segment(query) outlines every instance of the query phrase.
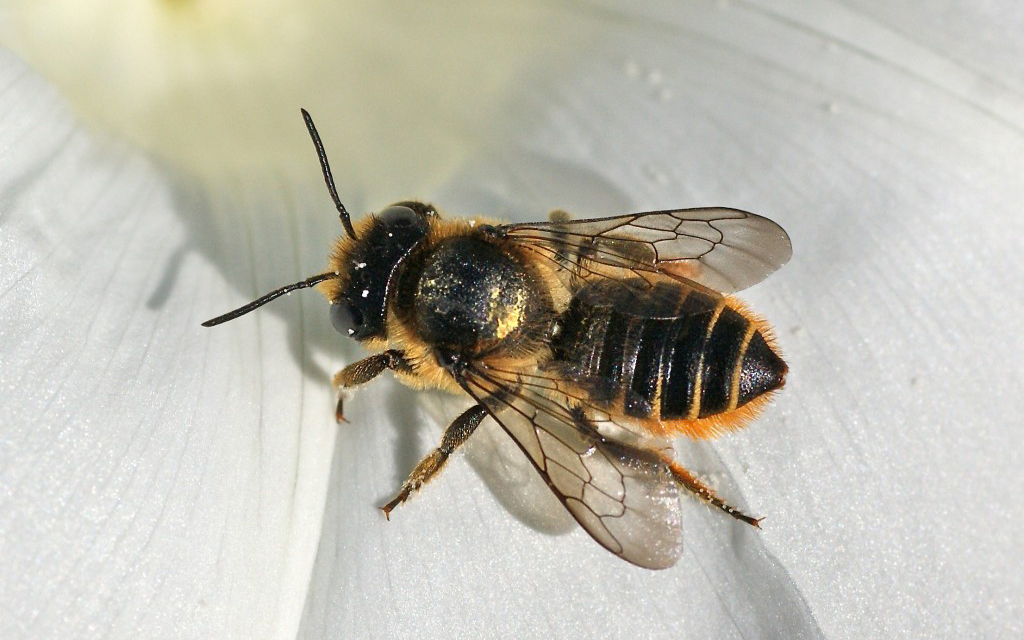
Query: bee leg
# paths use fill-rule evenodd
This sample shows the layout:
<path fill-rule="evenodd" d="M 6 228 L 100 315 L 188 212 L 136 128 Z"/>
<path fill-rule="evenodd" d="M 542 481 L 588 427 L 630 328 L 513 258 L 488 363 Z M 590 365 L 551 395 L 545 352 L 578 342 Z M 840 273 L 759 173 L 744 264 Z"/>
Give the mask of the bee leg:
<path fill-rule="evenodd" d="M 760 529 L 759 523 L 764 518 L 754 518 L 743 513 L 730 505 L 718 496 L 708 487 L 698 480 L 679 464 L 669 458 L 664 458 L 677 482 L 683 487 L 692 493 L 699 499 L 711 504 L 736 519 Z"/>
<path fill-rule="evenodd" d="M 446 429 L 438 448 L 424 458 L 413 470 L 396 496 L 381 509 L 389 520 L 391 510 L 407 500 L 411 494 L 418 490 L 442 469 L 451 453 L 466 441 L 479 425 L 487 414 L 487 410 L 481 405 L 475 405 L 467 410 L 452 422 L 450 426 Z"/>
<path fill-rule="evenodd" d="M 566 222 L 571 220 L 572 218 L 571 214 L 561 209 L 555 209 L 550 211 L 548 216 L 550 222 Z"/>
<path fill-rule="evenodd" d="M 336 418 L 339 423 L 345 421 L 343 411 L 344 394 L 340 390 L 359 386 L 370 381 L 376 377 L 386 369 L 404 371 L 411 371 L 412 367 L 405 358 L 403 352 L 396 350 L 387 350 L 368 357 L 347 366 L 336 374 L 333 379 L 333 385 L 338 392 L 338 402 L 336 408 Z"/>

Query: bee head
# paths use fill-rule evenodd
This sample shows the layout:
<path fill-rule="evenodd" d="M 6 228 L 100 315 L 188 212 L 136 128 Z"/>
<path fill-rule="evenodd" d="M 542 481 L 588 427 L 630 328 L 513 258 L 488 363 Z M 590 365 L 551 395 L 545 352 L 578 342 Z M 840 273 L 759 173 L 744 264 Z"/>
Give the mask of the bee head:
<path fill-rule="evenodd" d="M 398 269 L 404 260 L 427 235 L 429 228 L 428 218 L 436 214 L 430 206 L 417 202 L 402 202 L 387 207 L 361 227 L 359 239 L 347 244 L 347 249 L 336 256 L 338 274 L 338 285 L 331 296 L 331 321 L 336 330 L 359 341 L 386 337 L 386 310 L 389 293 L 392 289 Z"/>
<path fill-rule="evenodd" d="M 384 337 L 388 294 L 399 265 L 426 235 L 429 229 L 428 219 L 436 214 L 431 206 L 418 202 L 401 202 L 388 207 L 362 224 L 358 237 L 349 214 L 339 198 L 321 140 L 307 111 L 301 111 L 319 159 L 324 179 L 348 238 L 332 260 L 332 270 L 275 290 L 233 311 L 202 323 L 208 328 L 236 318 L 294 290 L 312 287 L 329 280 L 336 281 L 330 295 L 332 324 L 341 333 L 359 340 Z"/>

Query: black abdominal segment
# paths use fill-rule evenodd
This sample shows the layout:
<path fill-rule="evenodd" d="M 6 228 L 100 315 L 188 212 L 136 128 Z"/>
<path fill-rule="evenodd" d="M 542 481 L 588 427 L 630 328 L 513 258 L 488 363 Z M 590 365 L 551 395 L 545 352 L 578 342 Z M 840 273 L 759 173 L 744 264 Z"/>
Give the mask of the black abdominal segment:
<path fill-rule="evenodd" d="M 621 409 L 626 416 L 669 420 L 702 418 L 736 409 L 767 392 L 782 386 L 787 367 L 752 323 L 718 296 L 674 284 L 659 284 L 652 290 L 634 290 L 599 282 L 585 286 L 576 292 L 559 323 L 561 330 L 553 340 L 553 365 L 586 389 L 595 402 Z"/>

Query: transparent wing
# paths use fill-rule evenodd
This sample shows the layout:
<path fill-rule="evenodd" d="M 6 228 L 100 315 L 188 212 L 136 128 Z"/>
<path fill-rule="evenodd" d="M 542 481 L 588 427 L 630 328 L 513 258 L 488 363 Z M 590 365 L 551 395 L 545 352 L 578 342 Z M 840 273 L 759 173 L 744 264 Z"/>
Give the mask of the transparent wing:
<path fill-rule="evenodd" d="M 675 564 L 682 550 L 678 487 L 666 464 L 656 452 L 605 437 L 597 429 L 580 406 L 558 389 L 557 383 L 543 376 L 500 371 L 479 363 L 468 365 L 458 381 L 471 396 L 486 407 L 492 416 L 523 450 L 553 492 L 584 529 L 601 545 L 631 563 L 651 569 L 667 568 Z"/>
<path fill-rule="evenodd" d="M 600 219 L 512 224 L 498 226 L 498 231 L 505 237 L 553 262 L 561 270 L 583 279 L 598 277 L 617 279 L 638 276 L 650 284 L 662 275 L 684 283 L 696 283 L 722 293 L 739 291 L 759 282 L 788 261 L 793 253 L 789 237 L 779 225 L 768 219 L 749 212 L 727 208 L 697 208 L 638 213 Z"/>

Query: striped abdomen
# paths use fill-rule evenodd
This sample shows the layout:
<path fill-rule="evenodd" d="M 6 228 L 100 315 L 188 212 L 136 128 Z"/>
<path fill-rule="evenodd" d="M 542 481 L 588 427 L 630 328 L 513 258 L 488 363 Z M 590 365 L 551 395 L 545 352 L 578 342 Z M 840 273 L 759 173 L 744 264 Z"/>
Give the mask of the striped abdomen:
<path fill-rule="evenodd" d="M 692 420 L 720 415 L 740 408 L 766 393 L 782 386 L 788 368 L 766 340 L 763 323 L 749 318 L 725 298 L 674 283 L 657 285 L 653 290 L 637 291 L 608 283 L 588 284 L 575 293 L 561 320 L 559 333 L 552 342 L 554 365 L 585 389 L 593 401 L 618 414 L 662 421 Z"/>

